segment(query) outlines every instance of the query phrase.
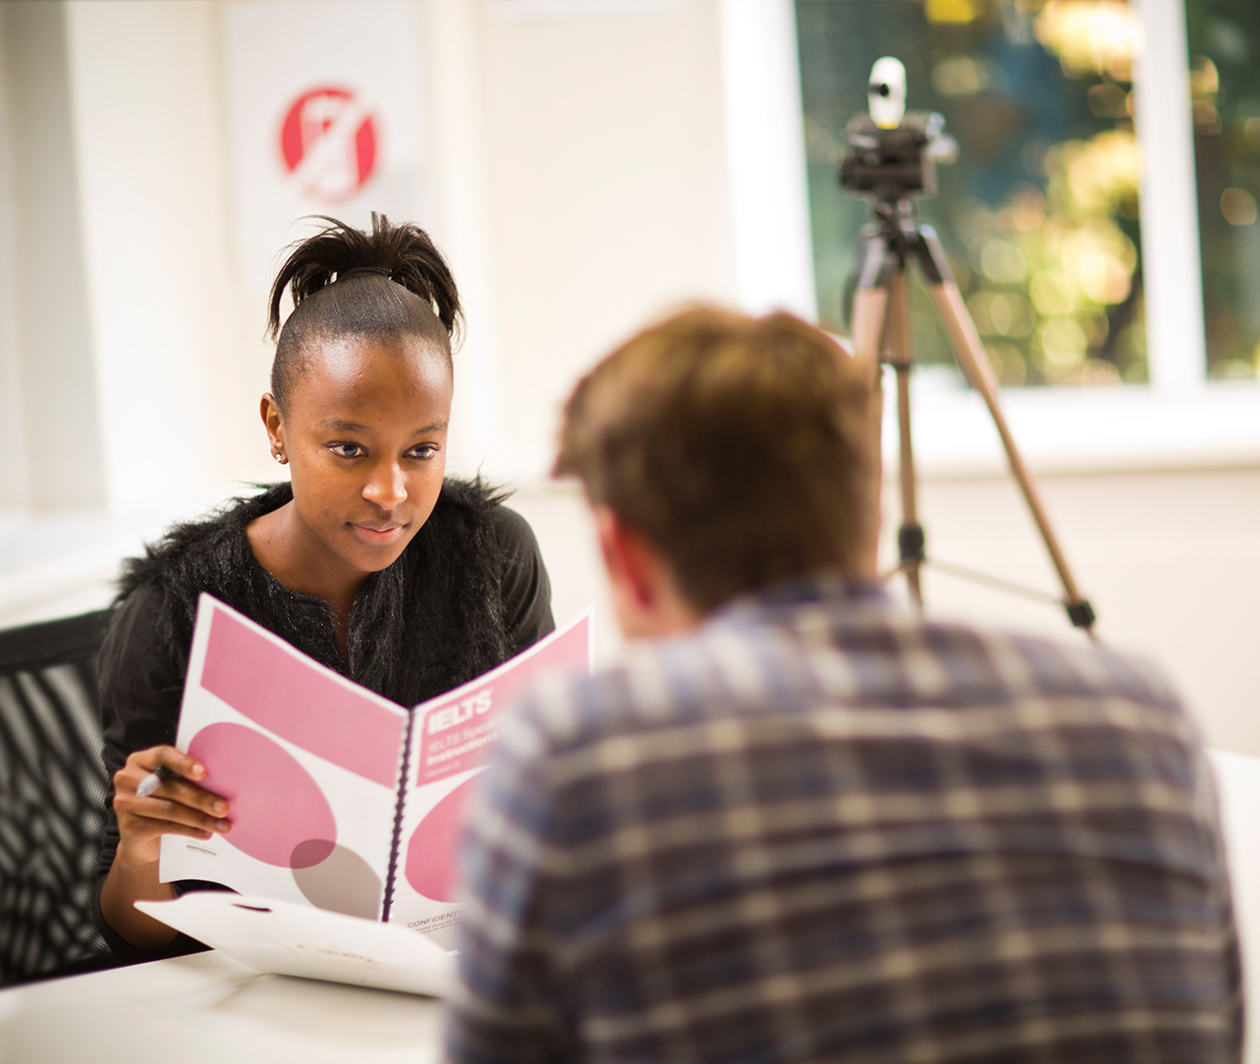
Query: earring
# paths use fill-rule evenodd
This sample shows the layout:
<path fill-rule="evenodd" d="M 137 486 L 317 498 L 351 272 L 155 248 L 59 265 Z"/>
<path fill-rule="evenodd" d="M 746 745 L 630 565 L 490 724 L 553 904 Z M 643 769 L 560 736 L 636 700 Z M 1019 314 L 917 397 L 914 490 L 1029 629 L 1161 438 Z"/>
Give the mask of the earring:
<path fill-rule="evenodd" d="M 282 451 L 277 450 L 272 452 L 272 456 L 277 463 L 282 465 L 287 463 L 287 459 Z"/>

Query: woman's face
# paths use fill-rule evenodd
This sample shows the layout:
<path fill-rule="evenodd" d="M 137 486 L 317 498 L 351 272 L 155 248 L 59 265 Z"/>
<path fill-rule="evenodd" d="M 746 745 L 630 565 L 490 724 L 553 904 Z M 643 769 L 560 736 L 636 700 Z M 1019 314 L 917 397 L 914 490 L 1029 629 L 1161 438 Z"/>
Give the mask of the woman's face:
<path fill-rule="evenodd" d="M 452 374 L 448 354 L 432 342 L 413 337 L 384 341 L 346 336 L 309 351 L 290 388 L 284 409 L 267 418 L 268 396 L 263 401 L 264 414 L 274 446 L 279 446 L 291 466 L 294 523 L 290 546 L 298 555 L 292 560 L 314 572 L 336 573 L 354 580 L 392 565 L 430 515 L 442 487 L 452 392 Z"/>

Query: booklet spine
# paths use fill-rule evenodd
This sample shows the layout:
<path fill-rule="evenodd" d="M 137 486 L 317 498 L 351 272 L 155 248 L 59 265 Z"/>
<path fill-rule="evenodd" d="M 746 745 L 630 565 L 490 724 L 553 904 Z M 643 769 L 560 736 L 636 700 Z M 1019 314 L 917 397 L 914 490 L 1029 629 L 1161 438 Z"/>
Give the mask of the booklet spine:
<path fill-rule="evenodd" d="M 382 922 L 389 922 L 391 912 L 397 872 L 402 846 L 402 836 L 405 798 L 408 788 L 410 754 L 412 747 L 412 736 L 417 714 L 408 711 L 400 758 L 401 762 L 395 798 L 395 809 L 381 918 Z"/>

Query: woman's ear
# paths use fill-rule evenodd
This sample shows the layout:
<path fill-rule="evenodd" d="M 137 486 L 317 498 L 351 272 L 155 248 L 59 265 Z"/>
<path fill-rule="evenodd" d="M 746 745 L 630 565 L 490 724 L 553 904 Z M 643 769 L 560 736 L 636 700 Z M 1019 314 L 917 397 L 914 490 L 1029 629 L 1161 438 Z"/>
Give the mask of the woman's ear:
<path fill-rule="evenodd" d="M 278 404 L 271 393 L 264 393 L 260 401 L 260 415 L 266 429 L 270 447 L 273 458 L 282 465 L 287 461 L 287 453 L 285 449 L 283 418 Z"/>

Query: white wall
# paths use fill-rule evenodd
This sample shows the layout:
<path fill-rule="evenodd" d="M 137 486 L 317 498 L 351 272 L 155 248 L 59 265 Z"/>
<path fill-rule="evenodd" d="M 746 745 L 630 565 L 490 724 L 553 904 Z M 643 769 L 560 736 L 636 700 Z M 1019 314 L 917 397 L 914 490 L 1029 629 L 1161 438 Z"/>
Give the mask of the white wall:
<path fill-rule="evenodd" d="M 241 436 L 237 409 L 228 399 L 240 349 L 232 326 L 234 302 L 225 237 L 227 204 L 219 119 L 222 92 L 216 70 L 216 5 L 206 2 L 156 3 L 133 1 L 65 4 L 75 149 L 96 376 L 100 385 L 101 448 L 110 503 L 121 509 L 147 505 L 154 497 L 228 472 Z"/>
<path fill-rule="evenodd" d="M 609 14 L 580 17 L 510 17 L 510 4 L 483 5 L 482 28 L 488 201 L 485 205 L 492 247 L 491 277 L 501 348 L 499 368 L 503 424 L 499 453 L 508 454 L 512 444 L 550 447 L 556 405 L 593 355 L 679 298 L 734 298 L 735 286 L 723 133 L 719 6 L 714 0 L 686 0 L 675 4 L 619 5 Z M 526 456 L 533 468 L 545 468 L 546 453 Z"/>
<path fill-rule="evenodd" d="M 1230 470 L 1160 471 L 1067 476 L 1043 475 L 1037 479 L 1050 519 L 1083 594 L 1090 598 L 1099 614 L 1098 634 L 1107 645 L 1141 652 L 1169 671 L 1215 746 L 1260 755 L 1260 716 L 1255 712 L 1260 684 L 1260 655 L 1255 654 L 1255 612 L 1260 593 L 1260 468 Z M 1000 479 L 934 481 L 923 487 L 921 512 L 933 557 L 1053 592 L 1058 588 L 1040 541 L 1011 481 Z M 1074 638 L 1061 610 L 981 587 L 929 568 L 925 589 L 931 608 Z M 886 521 L 897 521 L 897 502 L 887 499 Z"/>
<path fill-rule="evenodd" d="M 0 505 L 57 508 L 100 505 L 108 496 L 107 468 L 99 447 L 101 422 L 99 380 L 92 361 L 93 327 L 86 298 L 87 276 L 76 177 L 72 95 L 64 9 L 56 4 L 14 3 L 0 8 L 0 66 L 3 72 L 4 133 L 2 189 L 5 238 L 0 253 L 0 380 L 3 389 L 0 410 L 12 444 L 1 467 Z"/>
<path fill-rule="evenodd" d="M 11 455 L 11 465 L 0 473 L 0 509 L 17 507 L 26 503 L 30 494 L 22 395 L 22 381 L 18 364 L 18 347 L 14 309 L 15 265 L 16 249 L 12 240 L 0 240 L 0 424 L 12 426 L 15 447 Z M 12 55 L 16 32 L 11 21 L 15 8 L 0 12 L 0 145 L 13 146 L 16 139 L 12 104 L 17 86 Z M 17 222 L 15 171 L 12 150 L 0 151 L 0 233 L 14 233 Z"/>
<path fill-rule="evenodd" d="M 546 469 L 556 410 L 573 379 L 619 336 L 680 298 L 735 298 L 736 284 L 723 122 L 723 90 L 719 0 L 590 4 L 448 0 L 424 2 L 424 60 L 430 72 L 433 179 L 437 208 L 431 231 L 452 260 L 468 309 L 468 341 L 457 359 L 458 416 L 478 420 L 479 453 L 454 456 L 467 469 L 482 463 L 496 476 L 531 477 Z"/>

